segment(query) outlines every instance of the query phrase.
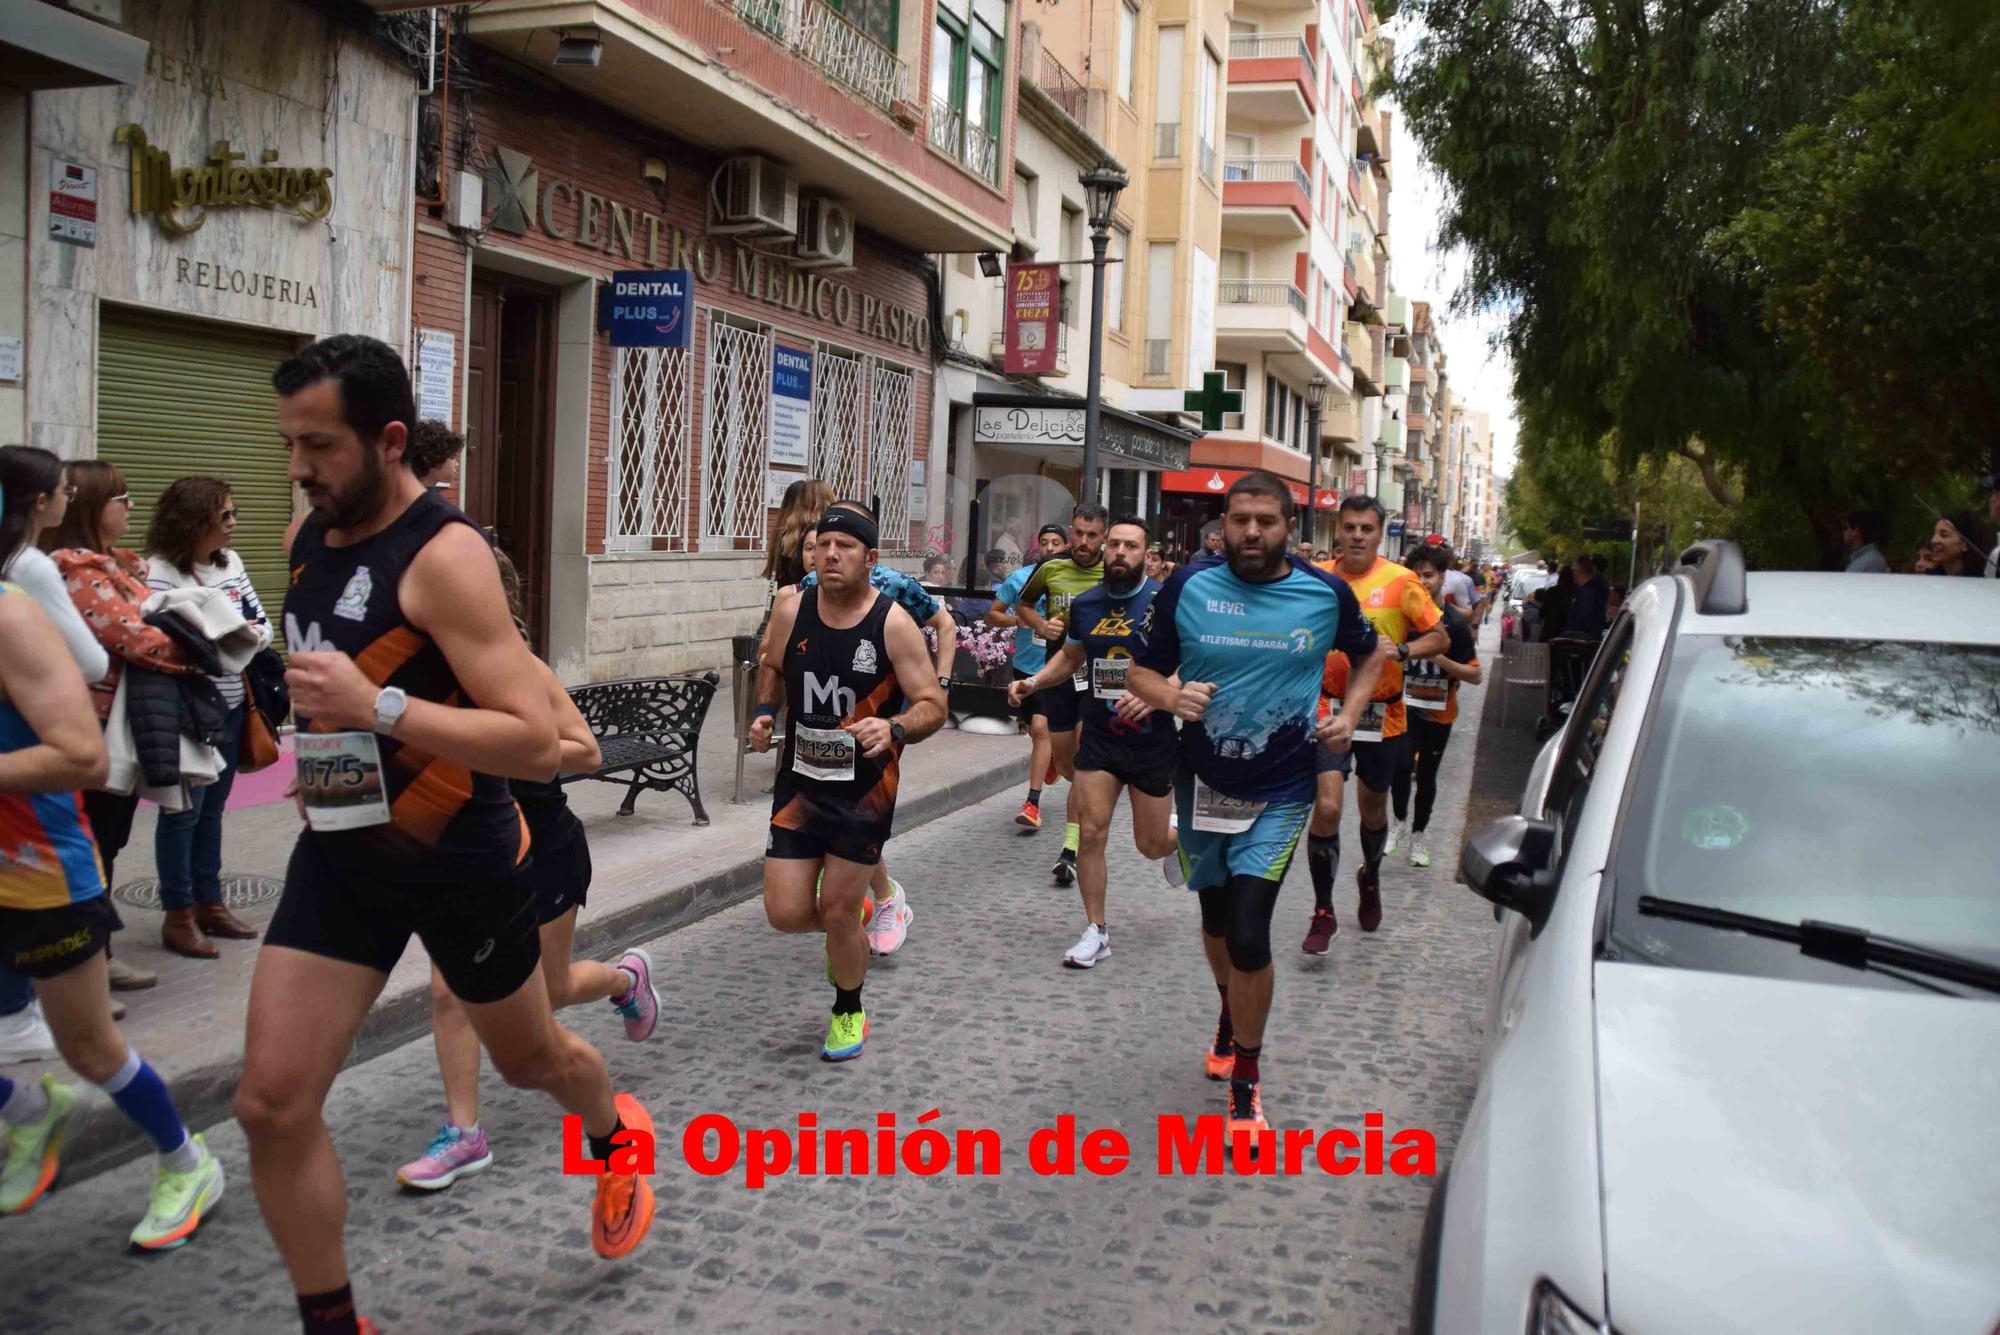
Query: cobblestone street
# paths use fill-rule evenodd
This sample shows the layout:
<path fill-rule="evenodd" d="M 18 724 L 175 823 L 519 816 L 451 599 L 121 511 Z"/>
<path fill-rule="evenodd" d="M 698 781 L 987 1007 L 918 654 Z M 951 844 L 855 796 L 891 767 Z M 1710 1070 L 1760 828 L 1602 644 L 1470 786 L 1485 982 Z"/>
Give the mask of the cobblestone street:
<path fill-rule="evenodd" d="M 1223 1088 L 1203 1079 L 1199 1057 L 1214 1022 L 1214 992 L 1197 948 L 1195 902 L 1134 853 L 1123 808 L 1112 830 L 1111 958 L 1089 973 L 1058 967 L 1081 926 L 1075 891 L 1054 888 L 1047 870 L 1059 846 L 1061 788 L 1049 793 L 1049 827 L 1031 836 L 1011 824 L 1018 791 L 989 799 L 898 839 L 890 852 L 918 915 L 906 949 L 869 974 L 870 1043 L 859 1063 L 832 1067 L 815 1060 L 828 998 L 816 939 L 774 934 L 753 901 L 651 942 L 669 1011 L 651 1045 L 630 1047 L 608 1010 L 568 1013 L 571 1023 L 608 1053 L 618 1082 L 642 1096 L 659 1130 L 658 1217 L 649 1241 L 630 1260 L 606 1265 L 588 1250 L 586 1181 L 561 1178 L 559 1124 L 553 1104 L 484 1079 L 495 1167 L 435 1197 L 402 1194 L 394 1168 L 419 1153 L 443 1113 L 429 1041 L 415 1041 L 342 1075 L 327 1113 L 350 1180 L 348 1240 L 358 1300 L 386 1331 L 1269 1329 L 1401 1330 L 1430 1178 L 1322 1175 L 1241 1179 L 1156 1173 L 1157 1118 L 1222 1111 Z M 1369 938 L 1352 926 L 1355 816 L 1349 799 L 1334 954 L 1317 962 L 1298 952 L 1311 896 L 1303 865 L 1289 878 L 1274 932 L 1280 979 L 1264 1056 L 1268 1111 L 1277 1127 L 1360 1128 L 1365 1113 L 1435 1133 L 1442 1167 L 1473 1089 L 1493 917 L 1452 879 L 1483 692 L 1471 691 L 1443 772 L 1432 869 L 1385 863 L 1385 926 Z M 5 1330 L 280 1331 L 295 1321 L 287 1282 L 255 1209 L 241 1132 L 228 1122 L 208 1133 L 231 1173 L 228 1202 L 188 1249 L 161 1257 L 124 1255 L 123 1235 L 142 1206 L 148 1166 L 134 1162 L 54 1195 L 28 1217 L 0 1226 L 14 1298 L 0 1321 Z M 1005 1143 L 997 1177 L 781 1177 L 750 1191 L 741 1173 L 701 1178 L 682 1159 L 679 1135 L 693 1117 L 719 1111 L 742 1127 L 792 1128 L 807 1111 L 824 1127 L 868 1127 L 889 1111 L 906 1134 L 933 1107 L 939 1129 L 993 1127 Z M 1129 1136 L 1133 1163 L 1116 1178 L 1040 1177 L 1028 1165 L 1029 1136 L 1064 1112 Z"/>

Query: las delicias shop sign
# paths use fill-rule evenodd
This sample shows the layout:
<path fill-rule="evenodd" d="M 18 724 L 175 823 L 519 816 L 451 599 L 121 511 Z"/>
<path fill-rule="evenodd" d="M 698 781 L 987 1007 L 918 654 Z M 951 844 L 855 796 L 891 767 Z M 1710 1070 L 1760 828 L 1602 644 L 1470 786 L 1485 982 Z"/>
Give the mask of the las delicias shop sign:
<path fill-rule="evenodd" d="M 793 266 L 781 257 L 766 254 L 743 242 L 693 235 L 652 212 L 628 206 L 553 176 L 544 180 L 526 155 L 498 146 L 490 155 L 485 183 L 490 228 L 523 236 L 536 229 L 550 238 L 653 269 L 690 269 L 703 286 L 726 280 L 732 292 L 927 356 L 932 343 L 929 317 L 878 298 L 837 279 Z"/>

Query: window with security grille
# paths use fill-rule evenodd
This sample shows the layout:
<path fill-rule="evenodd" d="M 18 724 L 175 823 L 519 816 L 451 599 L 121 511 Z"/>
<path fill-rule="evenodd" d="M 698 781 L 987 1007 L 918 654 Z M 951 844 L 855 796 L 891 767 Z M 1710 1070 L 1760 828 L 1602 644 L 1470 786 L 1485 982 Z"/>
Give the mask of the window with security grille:
<path fill-rule="evenodd" d="M 691 404 L 689 383 L 692 354 L 688 349 L 617 348 L 613 367 L 612 440 L 609 460 L 606 547 L 609 551 L 690 550 L 691 544 L 689 493 Z"/>
<path fill-rule="evenodd" d="M 884 552 L 902 552 L 909 548 L 909 530 L 913 518 L 909 512 L 911 467 L 915 422 L 912 371 L 878 359 L 873 364 L 871 378 L 871 415 L 868 435 L 872 450 L 869 471 L 870 493 L 878 499 L 881 548 Z M 925 516 L 913 517 L 922 523 Z"/>
<path fill-rule="evenodd" d="M 868 501 L 870 480 L 866 433 L 869 405 L 865 390 L 865 363 L 859 355 L 821 343 L 817 347 L 813 380 L 811 474 L 827 481 L 838 498 Z"/>
<path fill-rule="evenodd" d="M 766 534 L 765 482 L 772 357 L 769 328 L 727 322 L 712 312 L 708 332 L 708 354 L 701 478 L 703 538 L 734 541 L 740 551 L 761 548 Z"/>

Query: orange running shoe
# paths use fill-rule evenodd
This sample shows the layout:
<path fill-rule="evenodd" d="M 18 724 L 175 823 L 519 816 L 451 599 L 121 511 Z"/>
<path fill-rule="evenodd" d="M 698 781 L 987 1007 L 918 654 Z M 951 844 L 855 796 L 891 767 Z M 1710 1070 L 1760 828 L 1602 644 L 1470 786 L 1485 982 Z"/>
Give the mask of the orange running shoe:
<path fill-rule="evenodd" d="M 1268 1130 L 1269 1126 L 1261 1104 L 1261 1082 L 1231 1081 L 1229 1107 L 1225 1125 L 1225 1135 L 1232 1144 L 1237 1133 L 1255 1133 Z"/>
<path fill-rule="evenodd" d="M 1044 787 L 1051 787 L 1058 783 L 1061 777 L 1055 763 L 1051 761 L 1045 773 Z"/>
<path fill-rule="evenodd" d="M 655 1198 L 650 1184 L 641 1173 L 617 1174 L 608 1171 L 599 1177 L 591 1214 L 592 1245 L 597 1254 L 607 1259 L 616 1259 L 632 1252 L 648 1232 L 654 1216 Z M 614 1101 L 623 1128 L 652 1136 L 654 1128 L 650 1117 L 632 1094 L 618 1093 Z"/>
<path fill-rule="evenodd" d="M 1031 800 L 1025 800 L 1015 819 L 1015 824 L 1038 830 L 1042 823 L 1038 804 Z"/>
<path fill-rule="evenodd" d="M 1229 1080 L 1233 1074 L 1235 1059 L 1233 1040 L 1224 1040 L 1221 1036 L 1221 1029 L 1219 1023 L 1216 1036 L 1205 1056 L 1205 1072 L 1208 1079 L 1218 1081 Z"/>

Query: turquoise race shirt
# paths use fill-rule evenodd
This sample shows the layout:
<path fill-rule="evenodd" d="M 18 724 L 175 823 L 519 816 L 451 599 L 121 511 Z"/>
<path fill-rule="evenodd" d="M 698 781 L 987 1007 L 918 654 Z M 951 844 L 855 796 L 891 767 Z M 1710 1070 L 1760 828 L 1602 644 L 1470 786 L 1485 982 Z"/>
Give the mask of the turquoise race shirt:
<path fill-rule="evenodd" d="M 1153 601 L 1151 622 L 1138 663 L 1165 676 L 1178 672 L 1184 682 L 1211 682 L 1216 689 L 1203 719 L 1181 726 L 1183 756 L 1203 782 L 1225 796 L 1254 801 L 1311 801 L 1314 795 L 1313 732 L 1323 667 L 1328 653 L 1339 650 L 1355 662 L 1373 653 L 1377 637 L 1345 582 L 1292 556 L 1282 577 L 1269 583 L 1249 583 L 1235 576 L 1223 556 L 1200 558 L 1174 574 Z"/>

